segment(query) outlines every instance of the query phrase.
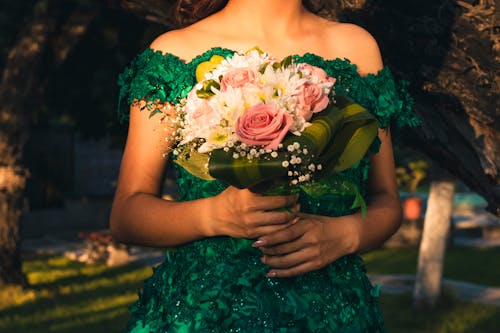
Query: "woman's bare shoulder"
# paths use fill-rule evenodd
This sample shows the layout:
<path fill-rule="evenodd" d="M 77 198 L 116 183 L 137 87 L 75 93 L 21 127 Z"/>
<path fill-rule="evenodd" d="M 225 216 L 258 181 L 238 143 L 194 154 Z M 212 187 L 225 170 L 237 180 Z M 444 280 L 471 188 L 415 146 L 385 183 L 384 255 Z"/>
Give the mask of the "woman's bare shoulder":
<path fill-rule="evenodd" d="M 349 23 L 330 22 L 326 26 L 324 38 L 329 42 L 325 43 L 332 54 L 336 57 L 348 59 L 358 67 L 358 72 L 363 75 L 370 73 L 377 73 L 383 66 L 381 56 L 378 44 L 373 36 L 365 29 L 357 25 Z"/>
<path fill-rule="evenodd" d="M 171 53 L 176 55 L 182 59 L 187 60 L 191 59 L 192 49 L 190 40 L 192 39 L 192 33 L 189 29 L 183 28 L 169 31 L 164 33 L 160 35 L 151 43 L 150 48 L 156 51 L 160 51 L 164 53 Z"/>
<path fill-rule="evenodd" d="M 164 53 L 172 53 L 187 61 L 200 54 L 200 51 L 210 47 L 210 39 L 205 38 L 211 30 L 213 25 L 211 16 L 197 22 L 189 26 L 183 28 L 171 30 L 160 35 L 151 43 L 150 48 L 161 51 Z"/>

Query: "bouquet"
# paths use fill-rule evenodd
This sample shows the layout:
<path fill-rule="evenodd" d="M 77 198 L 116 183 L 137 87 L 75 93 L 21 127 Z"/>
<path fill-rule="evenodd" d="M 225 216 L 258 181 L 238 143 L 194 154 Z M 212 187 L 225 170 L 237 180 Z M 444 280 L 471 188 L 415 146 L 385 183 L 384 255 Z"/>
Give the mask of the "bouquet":
<path fill-rule="evenodd" d="M 356 186 L 340 176 L 339 172 L 351 167 L 363 157 L 377 134 L 378 124 L 375 118 L 362 107 L 344 95 L 336 95 L 334 87 L 336 79 L 328 75 L 323 69 L 304 63 L 294 63 L 292 56 L 279 60 L 255 48 L 243 54 L 236 53 L 230 57 L 225 58 L 215 55 L 208 61 L 199 64 L 196 70 L 197 83 L 182 101 L 177 105 L 179 120 L 177 136 L 178 143 L 174 150 L 175 162 L 197 177 L 208 180 L 218 179 L 239 188 L 247 188 L 267 194 L 282 194 L 303 191 L 314 197 L 328 193 L 354 194 L 355 198 L 353 207 L 364 207 L 364 203 Z"/>

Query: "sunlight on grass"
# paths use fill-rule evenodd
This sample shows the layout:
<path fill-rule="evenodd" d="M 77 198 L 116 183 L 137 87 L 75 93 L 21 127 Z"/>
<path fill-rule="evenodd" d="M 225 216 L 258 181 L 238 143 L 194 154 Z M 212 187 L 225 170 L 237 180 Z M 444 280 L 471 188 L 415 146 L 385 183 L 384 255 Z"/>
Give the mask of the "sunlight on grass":
<path fill-rule="evenodd" d="M 122 332 L 129 317 L 128 307 L 137 299 L 137 292 L 145 279 L 152 274 L 151 268 L 139 266 L 109 267 L 102 265 L 87 265 L 73 262 L 59 256 L 48 257 L 26 256 L 24 260 L 24 269 L 33 285 L 32 289 L 26 290 L 16 287 L 0 288 L 0 332 L 59 333 L 107 333 Z M 397 296 L 381 295 L 381 302 L 389 333 L 394 332 L 424 333 L 498 332 L 495 318 L 500 318 L 500 307 L 489 306 L 462 302 L 447 295 L 435 311 L 421 312 L 413 310 L 410 295 Z M 407 273 L 411 268 L 416 257 L 416 249 L 383 249 L 364 256 L 368 265 L 380 272 L 396 272 Z M 455 249 L 451 256 L 451 265 L 458 265 L 449 269 L 457 275 L 464 265 L 471 269 L 489 259 L 476 259 L 482 252 L 475 253 L 462 249 Z M 467 266 L 458 261 L 454 261 L 456 256 L 468 257 Z M 493 251 L 486 254 L 495 258 L 499 252 Z M 493 278 L 481 277 L 486 280 Z"/>
<path fill-rule="evenodd" d="M 24 291 L 21 287 L 15 286 L 3 287 L 3 285 L 0 289 L 0 311 L 2 311 L 8 307 L 19 305 L 32 301 L 36 300 L 39 294 L 32 290 L 28 290 Z"/>
<path fill-rule="evenodd" d="M 27 291 L 17 287 L 8 287 L 0 289 L 0 331 L 5 332 L 88 332 L 99 333 L 122 332 L 129 315 L 128 308 L 137 298 L 137 293 L 144 280 L 152 274 L 151 267 L 133 266 L 115 267 L 111 268 L 104 265 L 89 265 L 73 262 L 63 257 L 47 257 L 25 256 L 23 267 L 33 287 Z"/>

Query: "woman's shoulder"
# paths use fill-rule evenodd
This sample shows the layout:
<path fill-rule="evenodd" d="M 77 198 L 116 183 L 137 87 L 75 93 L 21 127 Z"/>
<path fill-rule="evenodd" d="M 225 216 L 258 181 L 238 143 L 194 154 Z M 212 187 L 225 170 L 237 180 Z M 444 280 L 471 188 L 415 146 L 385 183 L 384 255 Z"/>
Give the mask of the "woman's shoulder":
<path fill-rule="evenodd" d="M 174 54 L 187 62 L 199 54 L 201 48 L 205 47 L 209 48 L 208 43 L 211 41 L 204 38 L 210 29 L 210 20 L 204 19 L 189 26 L 168 31 L 160 35 L 150 44 L 150 48 L 156 51 L 160 51 L 164 53 L 169 53 Z"/>
<path fill-rule="evenodd" d="M 383 63 L 377 41 L 367 30 L 357 25 L 350 23 L 330 22 L 323 24 L 322 33 L 322 39 L 328 42 L 323 45 L 327 48 L 327 52 L 335 58 L 347 59 L 357 66 L 358 71 L 361 75 L 365 75 L 369 73 L 376 73 L 383 67 Z"/>
<path fill-rule="evenodd" d="M 186 60 L 190 60 L 192 52 L 192 47 L 189 46 L 194 44 L 190 42 L 192 33 L 184 28 L 185 29 L 179 29 L 171 30 L 160 35 L 153 40 L 149 47 L 155 51 L 160 51 L 165 54 L 165 53 L 169 53 L 174 54 L 180 58 Z"/>
<path fill-rule="evenodd" d="M 361 75 L 365 75 L 369 73 L 377 73 L 383 66 L 378 44 L 373 36 L 363 28 L 355 24 L 330 21 L 317 17 L 314 32 L 318 37 L 318 50 L 322 51 L 317 53 L 325 58 L 336 58 L 347 59 L 357 66 L 358 71 Z M 209 49 L 212 45 L 212 41 L 205 38 L 200 38 L 200 36 L 206 35 L 207 27 L 206 22 L 199 22 L 185 28 L 172 30 L 160 35 L 151 43 L 150 48 L 156 51 L 173 54 L 187 62 L 199 54 L 201 50 Z M 310 50 L 315 54 L 314 50 Z"/>

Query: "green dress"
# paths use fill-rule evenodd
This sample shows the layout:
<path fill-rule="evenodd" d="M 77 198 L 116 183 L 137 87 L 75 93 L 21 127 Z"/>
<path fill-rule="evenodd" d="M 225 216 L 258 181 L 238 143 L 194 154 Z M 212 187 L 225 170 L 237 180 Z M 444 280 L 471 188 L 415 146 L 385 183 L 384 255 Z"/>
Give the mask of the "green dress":
<path fill-rule="evenodd" d="M 270 269 L 260 262 L 261 252 L 250 245 L 255 240 L 215 237 L 192 242 L 166 253 L 164 262 L 153 268 L 153 275 L 146 280 L 138 300 L 131 308 L 132 316 L 128 323 L 126 332 L 134 333 L 165 332 L 290 332 L 384 332 L 383 320 L 378 304 L 378 287 L 373 287 L 366 276 L 362 259 L 357 255 L 347 255 L 322 269 L 292 278 L 269 278 L 264 275 Z M 119 77 L 120 93 L 119 113 L 125 119 L 129 105 L 136 99 L 176 103 L 188 93 L 195 83 L 195 70 L 198 64 L 209 59 L 212 55 L 231 56 L 235 51 L 221 48 L 213 48 L 187 63 L 174 55 L 148 49 L 138 55 Z M 296 62 L 305 62 L 322 68 L 331 76 L 336 78 L 335 92 L 348 95 L 364 106 L 377 117 L 382 127 L 391 126 L 417 125 L 418 120 L 411 111 L 411 100 L 403 86 L 397 89 L 389 69 L 385 68 L 376 75 L 360 77 L 355 66 L 347 60 L 327 60 L 312 53 L 294 57 Z M 355 213 L 351 208 L 354 197 L 346 195 L 329 195 L 314 199 L 301 192 L 300 200 L 302 212 L 331 216 L 338 216 Z M 179 200 L 184 201 L 213 196 L 224 190 L 228 185 L 218 181 L 208 181 L 197 178 L 178 167 Z M 366 156 L 356 165 L 342 174 L 355 182 L 366 199 L 366 183 L 369 164 Z M 375 154 L 380 144 L 376 140 L 370 149 Z"/>

